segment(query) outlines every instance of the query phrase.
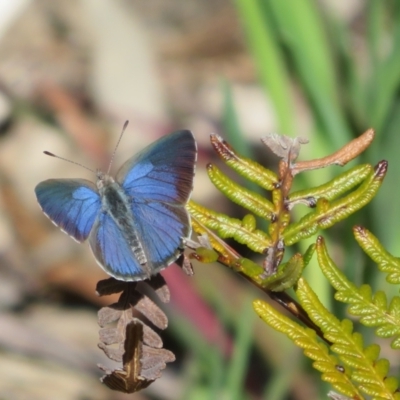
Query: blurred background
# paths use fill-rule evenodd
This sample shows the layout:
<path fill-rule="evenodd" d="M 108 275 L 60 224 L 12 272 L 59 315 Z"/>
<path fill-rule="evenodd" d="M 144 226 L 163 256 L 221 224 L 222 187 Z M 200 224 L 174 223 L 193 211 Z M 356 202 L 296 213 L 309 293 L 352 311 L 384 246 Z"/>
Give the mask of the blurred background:
<path fill-rule="evenodd" d="M 95 283 L 107 277 L 96 264 L 87 245 L 78 245 L 50 223 L 41 212 L 34 195 L 35 184 L 49 178 L 85 178 L 94 180 L 94 175 L 77 166 L 42 155 L 44 149 L 94 168 L 106 165 L 125 120 L 131 121 L 116 155 L 115 168 L 133 154 L 161 136 L 178 129 L 192 129 L 200 147 L 193 198 L 201 204 L 239 218 L 245 213 L 220 196 L 207 179 L 204 166 L 210 162 L 218 163 L 209 143 L 210 132 L 223 135 L 239 152 L 275 169 L 277 161 L 258 140 L 269 132 L 310 138 L 299 159 L 312 159 L 332 153 L 371 126 L 378 134 L 370 149 L 356 161 L 375 164 L 383 158 L 389 161 L 389 173 L 377 197 L 363 210 L 325 233 L 333 259 L 355 283 L 372 282 L 373 287 L 393 292 L 376 274 L 376 267 L 364 257 L 352 237 L 351 226 L 357 223 L 368 227 L 393 254 L 400 254 L 398 235 L 400 188 L 397 181 L 400 115 L 400 5 L 397 1 L 359 0 L 338 1 L 222 0 L 100 0 L 0 0 L 0 399 L 227 399 L 280 399 L 303 400 L 326 398 L 327 388 L 298 348 L 255 318 L 251 301 L 265 296 L 223 266 L 194 264 L 195 276 L 188 279 L 176 265 L 163 272 L 171 291 L 171 303 L 162 307 L 169 316 L 169 327 L 161 333 L 165 347 L 176 354 L 177 361 L 166 366 L 162 378 L 140 393 L 126 395 L 111 391 L 99 382 L 98 363 L 114 367 L 98 348 L 97 310 L 116 299 L 96 297 Z M 325 305 L 342 317 L 344 308 L 332 301 L 332 292 L 313 261 L 307 270 L 307 277 Z M 342 171 L 338 166 L 300 176 L 295 185 L 302 188 L 324 183 Z M 399 361 L 382 340 L 382 356 L 390 359 L 396 373 Z M 236 247 L 244 256 L 251 257 L 244 248 Z M 371 329 L 363 333 L 374 341 Z M 298 247 L 303 251 L 312 240 Z"/>

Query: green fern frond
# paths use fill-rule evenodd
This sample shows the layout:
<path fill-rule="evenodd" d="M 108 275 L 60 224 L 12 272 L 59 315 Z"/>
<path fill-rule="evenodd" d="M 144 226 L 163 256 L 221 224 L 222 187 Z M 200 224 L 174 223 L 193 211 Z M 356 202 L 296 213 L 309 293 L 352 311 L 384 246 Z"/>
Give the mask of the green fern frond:
<path fill-rule="evenodd" d="M 377 336 L 386 338 L 391 337 L 396 337 L 391 344 L 392 348 L 396 349 L 400 348 L 400 297 L 395 296 L 388 306 L 386 294 L 382 291 L 377 291 L 373 296 L 371 287 L 367 285 L 363 285 L 359 288 L 349 281 L 346 277 L 334 263 L 327 251 L 323 238 L 319 237 L 316 245 L 318 262 L 321 269 L 324 274 L 336 291 L 335 295 L 335 299 L 350 305 L 349 310 L 350 314 L 360 317 L 360 321 L 363 325 L 371 327 L 377 327 L 375 332 Z M 362 228 L 355 228 L 359 233 Z"/>
<path fill-rule="evenodd" d="M 218 169 L 218 168 L 211 164 L 207 165 L 207 172 L 211 181 L 224 195 L 237 204 L 247 209 L 256 215 L 267 220 L 271 220 L 274 215 L 274 205 L 264 197 L 237 184 L 231 180 Z"/>
<path fill-rule="evenodd" d="M 353 230 L 356 239 L 360 246 L 364 251 L 377 265 L 380 270 L 388 274 L 386 281 L 392 284 L 400 284 L 400 258 L 395 257 L 386 251 L 375 236 L 365 228 L 356 225 Z"/>
<path fill-rule="evenodd" d="M 342 198 L 331 202 L 324 198 L 320 198 L 317 202 L 316 210 L 307 214 L 300 221 L 289 226 L 282 235 L 287 246 L 291 245 L 316 233 L 320 229 L 325 229 L 330 227 L 352 214 L 369 203 L 376 194 L 381 185 L 387 170 L 387 162 L 383 161 L 376 166 L 375 170 L 369 173 L 359 188 Z"/>
<path fill-rule="evenodd" d="M 397 392 L 398 386 L 398 382 L 396 378 L 392 377 L 388 377 L 389 367 L 389 362 L 384 359 L 378 359 L 380 350 L 379 346 L 374 344 L 364 348 L 362 336 L 358 333 L 353 333 L 353 323 L 347 319 L 340 321 L 326 309 L 304 279 L 300 278 L 297 284 L 296 294 L 299 299 L 301 304 L 311 318 L 322 330 L 326 339 L 331 342 L 331 350 L 339 356 L 339 358 L 346 367 L 346 371 L 349 375 L 351 380 L 355 382 L 360 391 L 368 395 L 378 399 L 400 399 L 400 393 Z"/>
<path fill-rule="evenodd" d="M 322 379 L 330 384 L 337 390 L 353 399 L 363 399 L 361 393 L 356 386 L 350 379 L 347 373 L 342 371 L 339 367 L 339 359 L 330 353 L 326 345 L 319 340 L 314 330 L 303 327 L 277 311 L 269 304 L 260 300 L 254 300 L 253 305 L 256 312 L 264 322 L 276 330 L 285 334 L 298 346 L 303 349 L 306 356 L 313 360 L 313 367 L 322 373 Z"/>
<path fill-rule="evenodd" d="M 343 173 L 330 181 L 324 184 L 311 189 L 301 190 L 294 192 L 289 195 L 289 201 L 294 202 L 307 197 L 310 196 L 316 199 L 324 198 L 330 200 L 337 198 L 365 180 L 365 178 L 373 172 L 373 168 L 371 164 L 361 164 L 363 165 L 356 166 L 348 171 Z"/>
<path fill-rule="evenodd" d="M 231 218 L 223 214 L 212 211 L 192 201 L 187 204 L 187 208 L 191 214 L 193 216 L 206 227 L 212 229 L 222 238 L 234 238 L 238 243 L 245 244 L 253 251 L 259 253 L 263 253 L 270 244 L 271 240 L 267 234 L 260 230 L 249 224 L 249 218 L 246 218 L 242 221 L 238 219 Z"/>
<path fill-rule="evenodd" d="M 374 168 L 368 164 L 360 165 L 340 174 L 330 181 L 317 187 L 290 193 L 294 177 L 300 172 L 332 165 L 344 165 L 366 149 L 374 137 L 374 130 L 369 130 L 336 152 L 323 158 L 295 163 L 302 140 L 270 135 L 262 140 L 280 159 L 278 174 L 273 173 L 255 162 L 240 156 L 219 135 L 211 135 L 211 143 L 218 154 L 228 166 L 250 181 L 271 192 L 271 201 L 259 194 L 235 183 L 215 166 L 209 164 L 207 169 L 210 180 L 224 195 L 250 212 L 242 220 L 233 218 L 206 208 L 192 201 L 186 205 L 192 217 L 193 229 L 198 235 L 202 235 L 202 242 L 191 247 L 195 252 L 189 256 L 204 262 L 216 260 L 244 276 L 309 327 L 303 327 L 283 315 L 267 304 L 258 300 L 253 303 L 255 310 L 265 322 L 275 329 L 284 333 L 303 349 L 306 355 L 314 361 L 313 366 L 322 373 L 322 379 L 331 383 L 334 388 L 352 399 L 364 399 L 362 392 L 376 399 L 400 399 L 397 379 L 388 376 L 389 364 L 387 360 L 379 359 L 380 347 L 374 344 L 364 348 L 363 337 L 358 333 L 353 332 L 353 323 L 347 319 L 340 321 L 324 307 L 302 276 L 304 270 L 316 249 L 321 268 L 337 292 L 334 297 L 350 304 L 350 312 L 361 317 L 361 323 L 377 327 L 377 333 L 383 337 L 395 337 L 391 346 L 400 347 L 400 309 L 400 298 L 394 298 L 389 305 L 384 291 L 372 294 L 371 288 L 366 285 L 358 288 L 346 279 L 329 258 L 321 238 L 302 255 L 296 252 L 288 261 L 283 262 L 285 248 L 313 235 L 320 229 L 327 229 L 363 207 L 374 197 L 381 185 L 387 170 L 387 161 L 382 161 Z M 400 279 L 400 259 L 396 259 L 379 247 L 372 237 L 360 231 L 359 239 L 364 245 L 365 251 L 380 260 L 380 264 L 393 282 Z M 261 266 L 243 257 L 224 242 L 224 238 L 232 238 L 257 253 L 266 255 Z M 290 210 L 299 204 L 304 204 L 311 210 L 297 222 L 292 222 Z M 257 229 L 256 216 L 269 222 L 267 232 Z M 294 288 L 300 304 L 285 293 L 288 288 Z M 321 340 L 329 343 L 329 349 Z"/>
<path fill-rule="evenodd" d="M 301 254 L 297 253 L 287 262 L 279 265 L 276 273 L 266 276 L 262 267 L 250 260 L 239 256 L 233 249 L 224 242 L 213 232 L 206 227 L 192 213 L 192 224 L 197 233 L 206 236 L 212 249 L 201 247 L 196 247 L 196 253 L 192 253 L 190 256 L 202 262 L 212 262 L 217 260 L 223 264 L 246 276 L 259 286 L 268 290 L 275 292 L 279 292 L 291 288 L 295 284 L 305 268 L 308 264 L 315 250 L 315 245 L 311 245 L 305 253 L 305 259 Z M 192 203 L 193 208 L 198 205 Z"/>
<path fill-rule="evenodd" d="M 211 142 L 215 150 L 227 165 L 246 178 L 271 192 L 272 202 L 258 194 L 235 183 L 211 163 L 207 168 L 210 179 L 221 192 L 234 202 L 251 211 L 242 220 L 233 218 L 206 208 L 192 201 L 188 203 L 187 207 L 193 218 L 193 228 L 198 233 L 213 237 L 210 243 L 217 255 L 201 250 L 202 254 L 192 257 L 207 262 L 216 258 L 220 262 L 251 278 L 256 285 L 274 292 L 283 291 L 293 286 L 307 263 L 300 254 L 282 264 L 285 248 L 313 235 L 320 229 L 326 229 L 358 210 L 369 202 L 378 190 L 386 173 L 387 163 L 383 161 L 375 168 L 367 164 L 359 166 L 341 174 L 329 182 L 316 188 L 290 194 L 293 179 L 297 173 L 334 164 L 344 165 L 367 147 L 373 138 L 373 131 L 370 130 L 331 155 L 324 158 L 297 163 L 294 162 L 304 141 L 297 138 L 292 139 L 284 136 L 272 135 L 263 138 L 263 142 L 281 158 L 278 175 L 255 162 L 239 155 L 219 135 L 211 135 Z M 266 255 L 262 264 L 264 272 L 259 275 L 254 275 L 259 269 L 254 267 L 254 263 L 236 254 L 233 258 L 231 248 L 228 252 L 225 245 L 215 237 L 222 239 L 232 238 L 237 242 L 245 245 L 254 252 Z M 312 209 L 299 222 L 291 222 L 290 210 L 298 204 L 304 204 Z M 256 216 L 269 221 L 267 232 L 257 229 Z"/>
<path fill-rule="evenodd" d="M 224 140 L 220 136 L 215 134 L 210 135 L 211 144 L 220 157 L 230 167 L 242 176 L 269 191 L 277 187 L 279 180 L 277 175 L 273 172 L 267 169 L 266 169 L 256 162 L 241 156 L 236 153 L 232 147 Z"/>
<path fill-rule="evenodd" d="M 190 201 L 187 207 L 190 213 L 202 224 L 216 233 L 221 238 L 232 238 L 239 243 L 244 244 L 256 253 L 269 254 L 273 262 L 264 264 L 268 274 L 276 273 L 283 256 L 284 247 L 292 245 L 317 233 L 319 229 L 326 229 L 355 212 L 367 204 L 376 193 L 386 172 L 387 162 L 382 162 L 374 169 L 368 164 L 355 167 L 323 185 L 291 194 L 289 193 L 294 175 L 294 169 L 299 172 L 299 165 L 304 165 L 305 170 L 310 167 L 306 162 L 293 164 L 282 161 L 279 168 L 279 176 L 255 162 L 241 156 L 232 149 L 227 142 L 217 135 L 211 135 L 211 142 L 214 148 L 227 165 L 246 178 L 271 192 L 272 202 L 255 192 L 240 186 L 211 164 L 207 166 L 208 175 L 215 186 L 232 201 L 250 211 L 243 220 L 235 219 L 208 209 Z M 341 164 L 358 154 L 353 142 L 326 159 L 329 164 L 337 162 Z M 298 145 L 297 140 L 284 137 L 269 139 L 267 144 L 276 151 L 283 142 L 285 146 L 277 151 L 292 156 L 290 144 Z M 290 209 L 300 202 L 314 208 L 298 222 L 291 222 Z M 257 229 L 255 215 L 270 222 L 267 233 Z M 320 160 L 315 161 L 319 167 L 323 167 L 325 162 Z M 339 197 L 351 189 L 355 189 L 345 196 Z M 356 142 L 363 141 L 364 133 Z M 295 153 L 299 150 L 292 148 Z"/>

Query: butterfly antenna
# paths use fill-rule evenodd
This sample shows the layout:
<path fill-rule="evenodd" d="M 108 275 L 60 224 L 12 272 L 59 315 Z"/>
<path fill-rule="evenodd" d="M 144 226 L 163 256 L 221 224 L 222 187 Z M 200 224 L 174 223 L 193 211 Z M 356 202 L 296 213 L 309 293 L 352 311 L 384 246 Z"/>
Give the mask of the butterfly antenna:
<path fill-rule="evenodd" d="M 124 124 L 120 135 L 118 141 L 112 154 L 111 157 L 109 165 L 107 172 L 107 176 L 109 174 L 113 161 L 115 154 L 118 148 L 119 144 L 126 129 L 129 123 L 129 120 L 126 120 Z"/>
<path fill-rule="evenodd" d="M 94 173 L 96 173 L 97 172 L 77 162 L 72 161 L 68 159 L 58 156 L 48 151 L 44 151 L 43 153 L 49 156 L 57 158 L 73 164 L 77 165 Z"/>

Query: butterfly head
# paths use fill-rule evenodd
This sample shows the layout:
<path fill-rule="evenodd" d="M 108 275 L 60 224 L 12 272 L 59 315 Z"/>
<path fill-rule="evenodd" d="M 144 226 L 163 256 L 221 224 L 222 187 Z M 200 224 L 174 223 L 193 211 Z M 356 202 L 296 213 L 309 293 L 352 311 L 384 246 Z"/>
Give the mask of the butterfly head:
<path fill-rule="evenodd" d="M 99 191 L 103 189 L 104 187 L 113 183 L 114 183 L 114 178 L 109 175 L 105 173 L 99 169 L 97 169 L 96 172 L 97 180 L 96 184 Z"/>

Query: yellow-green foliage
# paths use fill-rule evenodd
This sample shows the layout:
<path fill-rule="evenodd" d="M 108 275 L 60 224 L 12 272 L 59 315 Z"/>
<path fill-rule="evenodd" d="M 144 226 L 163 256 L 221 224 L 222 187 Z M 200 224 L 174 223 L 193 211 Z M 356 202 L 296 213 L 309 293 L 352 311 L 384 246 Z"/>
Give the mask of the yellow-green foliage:
<path fill-rule="evenodd" d="M 214 166 L 210 164 L 207 169 L 212 182 L 224 195 L 250 212 L 241 220 L 213 211 L 193 202 L 188 204 L 195 232 L 207 239 L 206 247 L 192 247 L 195 251 L 191 256 L 203 262 L 217 261 L 239 273 L 277 301 L 302 322 L 304 326 L 281 313 L 264 301 L 255 300 L 253 304 L 256 313 L 272 328 L 287 335 L 295 344 L 303 349 L 306 356 L 312 359 L 314 368 L 320 372 L 323 380 L 330 383 L 334 389 L 351 399 L 364 399 L 365 395 L 377 399 L 400 399 L 397 379 L 389 376 L 389 361 L 379 357 L 380 349 L 376 343 L 365 347 L 362 335 L 353 331 L 353 324 L 349 319 L 340 320 L 326 309 L 302 275 L 314 252 L 316 252 L 319 266 L 331 285 L 336 290 L 335 299 L 348 304 L 350 313 L 360 318 L 361 324 L 376 327 L 376 334 L 381 337 L 393 337 L 392 347 L 397 350 L 400 346 L 400 297 L 395 296 L 389 303 L 384 292 L 379 291 L 374 294 L 368 285 L 357 286 L 350 282 L 330 258 L 322 236 L 304 254 L 296 253 L 288 260 L 284 261 L 285 248 L 336 224 L 366 205 L 374 197 L 383 181 L 387 168 L 387 162 L 383 161 L 374 166 L 365 164 L 353 167 L 325 184 L 291 193 L 293 179 L 300 172 L 335 164 L 344 165 L 367 147 L 374 136 L 372 129 L 329 157 L 295 164 L 293 154 L 298 154 L 298 141 L 285 138 L 281 140 L 275 137 L 264 140 L 282 159 L 279 165 L 279 173 L 275 174 L 255 162 L 242 157 L 217 135 L 212 135 L 211 141 L 214 148 L 227 165 L 263 189 L 271 192 L 269 198 L 239 185 Z M 400 260 L 386 252 L 375 237 L 364 228 L 355 227 L 354 232 L 356 239 L 365 252 L 378 264 L 379 269 L 387 274 L 387 281 L 394 284 L 400 282 Z M 232 238 L 257 253 L 265 255 L 261 265 L 243 257 L 223 241 L 227 238 Z M 310 210 L 298 221 L 292 221 L 291 210 L 299 204 L 306 205 Z M 268 225 L 266 230 L 257 229 L 256 217 L 263 219 Z M 298 303 L 283 291 L 293 287 Z"/>

